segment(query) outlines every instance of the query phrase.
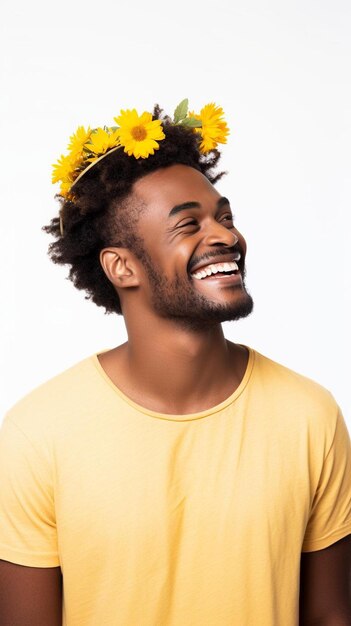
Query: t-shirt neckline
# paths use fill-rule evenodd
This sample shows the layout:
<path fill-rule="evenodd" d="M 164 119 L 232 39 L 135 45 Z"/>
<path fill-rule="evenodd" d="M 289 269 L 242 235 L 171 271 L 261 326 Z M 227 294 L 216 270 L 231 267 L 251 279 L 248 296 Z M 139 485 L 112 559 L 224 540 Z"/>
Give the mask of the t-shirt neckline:
<path fill-rule="evenodd" d="M 216 413 L 221 411 L 236 400 L 242 393 L 246 387 L 252 372 L 255 359 L 255 350 L 249 346 L 242 344 L 237 344 L 246 348 L 249 352 L 248 361 L 244 375 L 238 387 L 225 399 L 220 403 L 212 407 L 196 413 L 182 414 L 175 414 L 161 413 L 147 408 L 137 403 L 127 396 L 109 377 L 102 366 L 97 356 L 111 349 L 110 348 L 104 349 L 97 352 L 90 356 L 89 359 L 96 369 L 99 374 L 102 378 L 117 396 L 137 411 L 156 418 L 174 421 L 189 421 L 199 419 Z"/>

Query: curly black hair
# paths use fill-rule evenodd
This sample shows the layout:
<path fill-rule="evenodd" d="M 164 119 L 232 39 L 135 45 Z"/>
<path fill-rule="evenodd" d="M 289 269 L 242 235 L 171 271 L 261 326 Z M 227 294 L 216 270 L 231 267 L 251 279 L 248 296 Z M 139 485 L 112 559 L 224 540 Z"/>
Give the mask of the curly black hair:
<path fill-rule="evenodd" d="M 168 116 L 163 116 L 159 105 L 155 105 L 152 119 L 161 119 L 165 137 L 159 144 L 159 148 L 150 158 L 142 159 L 128 156 L 122 149 L 114 151 L 84 174 L 74 186 L 74 196 L 72 200 L 57 195 L 65 232 L 61 235 L 59 217 L 55 217 L 41 229 L 57 239 L 48 245 L 48 255 L 53 263 L 71 266 L 67 278 L 72 281 L 76 288 L 87 291 L 86 299 L 91 299 L 96 305 L 104 307 L 106 314 L 113 313 L 122 314 L 121 304 L 117 291 L 106 275 L 100 263 L 100 251 L 107 246 L 125 247 L 133 251 L 139 259 L 144 260 L 148 256 L 143 244 L 143 240 L 137 233 L 136 226 L 142 207 L 128 201 L 134 182 L 151 172 L 177 163 L 190 166 L 198 170 L 214 185 L 226 172 L 215 173 L 214 168 L 220 157 L 219 151 L 214 149 L 205 155 L 201 153 L 199 147 L 201 135 L 182 125 L 175 125 Z"/>

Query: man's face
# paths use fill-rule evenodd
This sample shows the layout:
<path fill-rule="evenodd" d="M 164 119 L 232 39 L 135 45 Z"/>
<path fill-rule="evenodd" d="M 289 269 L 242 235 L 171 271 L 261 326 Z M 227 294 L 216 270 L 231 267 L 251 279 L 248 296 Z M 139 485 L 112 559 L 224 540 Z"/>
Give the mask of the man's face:
<path fill-rule="evenodd" d="M 137 226 L 137 233 L 144 241 L 144 254 L 142 250 L 140 256 L 147 279 L 143 289 L 149 304 L 157 315 L 168 318 L 189 329 L 201 329 L 230 320 L 236 320 L 249 315 L 253 309 L 253 301 L 245 286 L 245 267 L 246 241 L 234 226 L 229 203 L 200 172 L 188 166 L 177 164 L 156 171 L 143 177 L 134 184 L 133 191 L 136 200 L 142 201 L 147 209 L 141 213 Z M 204 278 L 199 278 L 198 271 L 223 262 L 232 262 L 238 252 L 241 256 L 237 261 L 238 269 L 229 273 L 220 271 Z"/>

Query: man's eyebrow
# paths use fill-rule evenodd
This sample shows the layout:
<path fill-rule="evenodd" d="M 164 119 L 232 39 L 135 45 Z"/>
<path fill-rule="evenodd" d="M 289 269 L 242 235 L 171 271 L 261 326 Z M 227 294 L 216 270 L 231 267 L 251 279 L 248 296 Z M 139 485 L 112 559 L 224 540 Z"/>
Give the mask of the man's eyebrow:
<path fill-rule="evenodd" d="M 181 211 L 192 208 L 201 208 L 201 204 L 199 202 L 193 201 L 190 201 L 174 206 L 171 210 L 168 216 L 169 219 Z M 225 197 L 220 197 L 217 202 L 217 208 L 221 208 L 223 205 L 230 204 L 229 200 Z"/>

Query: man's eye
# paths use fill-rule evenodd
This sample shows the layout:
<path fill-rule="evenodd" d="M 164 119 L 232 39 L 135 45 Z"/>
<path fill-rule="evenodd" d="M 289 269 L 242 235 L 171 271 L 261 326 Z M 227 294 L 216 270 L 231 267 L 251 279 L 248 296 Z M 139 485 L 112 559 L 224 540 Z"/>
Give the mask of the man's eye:
<path fill-rule="evenodd" d="M 197 221 L 193 220 L 190 221 L 180 225 L 180 227 L 185 227 L 191 225 L 197 225 Z M 230 214 L 226 214 L 221 221 L 227 220 L 232 221 L 234 220 L 234 216 Z"/>

